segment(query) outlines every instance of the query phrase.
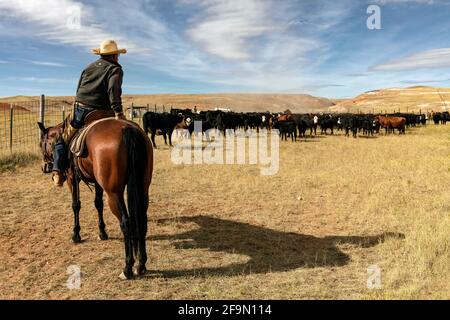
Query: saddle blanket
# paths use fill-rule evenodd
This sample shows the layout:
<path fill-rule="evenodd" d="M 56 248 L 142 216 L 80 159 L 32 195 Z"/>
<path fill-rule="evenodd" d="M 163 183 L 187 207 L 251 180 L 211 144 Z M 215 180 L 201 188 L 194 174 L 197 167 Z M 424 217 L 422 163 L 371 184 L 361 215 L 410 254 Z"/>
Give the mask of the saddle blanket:
<path fill-rule="evenodd" d="M 104 118 L 94 121 L 86 126 L 80 129 L 73 138 L 70 143 L 69 147 L 71 152 L 77 157 L 81 157 L 83 154 L 85 150 L 85 141 L 88 134 L 95 125 L 101 122 L 108 121 L 106 120 L 116 119 L 113 117 L 106 117 L 108 118 Z"/>

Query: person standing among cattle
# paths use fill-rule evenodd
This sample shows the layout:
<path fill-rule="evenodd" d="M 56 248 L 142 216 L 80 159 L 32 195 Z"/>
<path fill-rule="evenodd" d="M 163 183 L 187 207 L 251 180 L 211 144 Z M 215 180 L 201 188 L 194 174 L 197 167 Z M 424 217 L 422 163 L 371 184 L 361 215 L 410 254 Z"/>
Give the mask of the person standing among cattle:
<path fill-rule="evenodd" d="M 118 49 L 117 43 L 113 40 L 106 40 L 101 43 L 100 48 L 92 50 L 92 53 L 101 57 L 98 60 L 92 63 L 83 70 L 79 80 L 76 93 L 76 97 L 73 110 L 64 121 L 62 137 L 56 142 L 53 153 L 54 160 L 53 171 L 53 181 L 56 186 L 61 187 L 66 179 L 65 175 L 65 171 L 67 167 L 68 151 L 68 146 L 71 139 L 80 128 L 83 127 L 87 115 L 95 110 L 113 110 L 116 118 L 126 120 L 123 110 L 121 97 L 122 93 L 122 88 L 123 73 L 121 65 L 118 62 L 119 55 L 127 53 L 125 49 Z"/>

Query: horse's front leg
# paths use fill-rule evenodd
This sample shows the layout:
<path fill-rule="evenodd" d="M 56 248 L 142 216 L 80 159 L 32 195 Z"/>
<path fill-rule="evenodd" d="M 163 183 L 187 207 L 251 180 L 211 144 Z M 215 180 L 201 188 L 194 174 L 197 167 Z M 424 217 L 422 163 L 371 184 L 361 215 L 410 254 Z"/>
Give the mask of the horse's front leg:
<path fill-rule="evenodd" d="M 72 207 L 74 215 L 74 224 L 72 240 L 75 243 L 81 243 L 80 230 L 79 217 L 79 213 L 81 208 L 80 193 L 79 184 L 79 180 L 76 174 L 72 174 Z"/>
<path fill-rule="evenodd" d="M 99 239 L 102 240 L 108 240 L 108 234 L 106 233 L 104 220 L 103 217 L 104 202 L 103 201 L 103 190 L 101 186 L 97 183 L 95 185 L 95 206 L 97 210 L 98 214 Z"/>

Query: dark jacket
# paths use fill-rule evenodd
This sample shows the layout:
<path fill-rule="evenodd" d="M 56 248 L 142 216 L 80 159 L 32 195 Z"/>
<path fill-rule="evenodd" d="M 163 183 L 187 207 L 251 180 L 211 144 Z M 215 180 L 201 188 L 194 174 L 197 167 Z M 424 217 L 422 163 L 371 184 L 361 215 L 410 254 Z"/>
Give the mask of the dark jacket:
<path fill-rule="evenodd" d="M 117 63 L 101 58 L 88 66 L 82 73 L 77 88 L 76 101 L 96 109 L 112 109 L 115 113 L 123 112 L 121 96 L 122 92 L 121 85 L 122 87 L 123 74 L 122 67 Z"/>

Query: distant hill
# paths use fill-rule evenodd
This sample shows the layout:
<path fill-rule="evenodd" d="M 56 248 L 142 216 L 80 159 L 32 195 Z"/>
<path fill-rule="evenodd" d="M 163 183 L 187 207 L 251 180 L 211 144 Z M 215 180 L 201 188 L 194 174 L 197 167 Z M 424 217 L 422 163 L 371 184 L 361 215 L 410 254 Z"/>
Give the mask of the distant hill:
<path fill-rule="evenodd" d="M 326 111 L 329 107 L 334 105 L 334 102 L 328 99 L 313 96 L 305 94 L 240 94 L 231 93 L 227 94 L 163 94 L 141 95 L 123 95 L 123 104 L 127 107 L 133 103 L 138 106 L 145 106 L 148 104 L 153 107 L 156 103 L 160 110 L 164 104 L 168 111 L 171 106 L 179 108 L 192 108 L 196 105 L 198 110 L 204 110 L 213 109 L 217 107 L 228 108 L 234 111 L 241 112 L 248 112 L 252 111 L 261 112 L 265 111 L 280 112 L 288 109 L 295 113 L 307 112 Z M 0 101 L 16 102 L 29 101 L 38 101 L 39 97 L 16 96 L 18 97 L 1 98 Z M 70 105 L 74 97 L 46 97 L 47 101 L 59 101 L 63 100 L 65 104 Z"/>
<path fill-rule="evenodd" d="M 282 112 L 288 109 L 294 113 L 321 112 L 331 111 L 336 112 L 388 112 L 388 113 L 400 110 L 401 112 L 436 111 L 446 110 L 450 104 L 450 88 L 438 88 L 423 86 L 416 86 L 407 88 L 391 88 L 369 91 L 351 99 L 329 99 L 303 94 L 259 94 L 245 93 L 207 94 L 160 94 L 138 95 L 123 95 L 123 104 L 127 109 L 133 102 L 136 107 L 149 105 L 151 110 L 157 104 L 159 112 L 164 104 L 166 112 L 172 108 L 192 108 L 196 105 L 198 110 L 209 110 L 217 107 L 230 109 L 237 112 L 263 112 L 267 111 L 276 112 Z M 19 104 L 28 109 L 35 111 L 38 106 L 39 97 L 15 96 L 17 97 L 1 98 L 0 102 L 23 102 L 35 101 L 31 104 L 27 103 Z M 65 97 L 46 97 L 49 106 L 56 101 L 60 106 L 61 102 L 69 108 L 73 102 L 73 97 L 63 96 Z"/>
<path fill-rule="evenodd" d="M 360 111 L 365 112 L 389 112 L 398 111 L 405 112 L 432 111 L 430 110 L 439 111 L 446 110 L 450 104 L 450 88 L 437 88 L 425 86 L 415 86 L 406 88 L 392 88 L 369 91 L 354 98 L 338 102 L 333 107 L 329 108 L 331 111 L 350 112 L 356 112 Z"/>

